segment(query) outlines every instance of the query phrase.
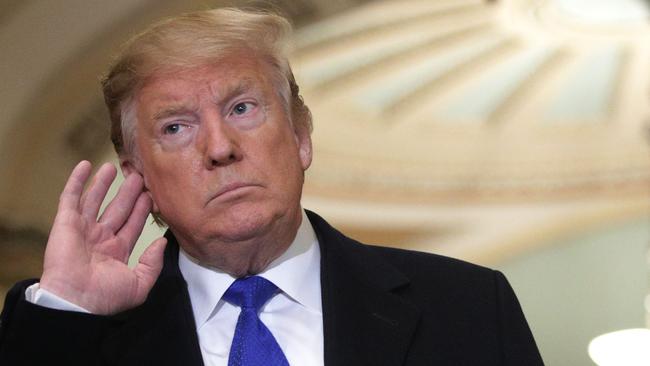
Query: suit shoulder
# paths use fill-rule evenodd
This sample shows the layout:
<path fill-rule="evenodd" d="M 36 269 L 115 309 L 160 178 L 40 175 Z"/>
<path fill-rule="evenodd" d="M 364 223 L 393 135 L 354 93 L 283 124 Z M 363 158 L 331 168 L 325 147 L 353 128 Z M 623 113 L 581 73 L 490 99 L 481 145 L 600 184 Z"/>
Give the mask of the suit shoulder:
<path fill-rule="evenodd" d="M 371 251 L 375 253 L 401 270 L 407 273 L 412 272 L 415 267 L 419 273 L 427 273 L 436 274 L 445 273 L 458 275 L 479 276 L 493 276 L 494 272 L 492 269 L 465 261 L 458 259 L 437 254 L 375 245 L 361 244 L 365 246 Z"/>
<path fill-rule="evenodd" d="M 370 266 L 375 267 L 381 262 L 388 264 L 411 279 L 420 278 L 433 278 L 448 277 L 473 281 L 478 277 L 493 280 L 496 272 L 488 268 L 461 260 L 436 254 L 396 248 L 366 244 L 348 237 L 334 228 L 322 218 L 311 211 L 306 211 L 321 243 L 331 248 L 335 246 L 340 247 L 339 253 L 346 253 L 346 258 L 355 261 L 353 265 Z"/>

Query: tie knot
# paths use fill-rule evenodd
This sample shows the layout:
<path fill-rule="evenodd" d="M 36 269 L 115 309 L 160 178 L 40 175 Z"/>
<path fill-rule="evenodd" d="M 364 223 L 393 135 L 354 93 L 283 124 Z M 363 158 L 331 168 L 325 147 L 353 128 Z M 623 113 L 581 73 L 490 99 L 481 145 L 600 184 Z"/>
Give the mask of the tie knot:
<path fill-rule="evenodd" d="M 234 281 L 223 296 L 223 299 L 231 304 L 239 306 L 243 308 L 253 308 L 257 311 L 273 296 L 278 292 L 278 288 L 271 282 L 259 276 L 250 276 L 252 277 L 241 278 Z"/>

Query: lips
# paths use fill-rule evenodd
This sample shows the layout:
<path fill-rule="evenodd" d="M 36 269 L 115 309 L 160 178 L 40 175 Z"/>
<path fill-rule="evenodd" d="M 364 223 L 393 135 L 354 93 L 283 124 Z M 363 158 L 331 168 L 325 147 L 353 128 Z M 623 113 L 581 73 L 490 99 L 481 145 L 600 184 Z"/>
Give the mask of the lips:
<path fill-rule="evenodd" d="M 210 201 L 211 200 L 224 196 L 242 189 L 245 188 L 258 186 L 259 185 L 248 183 L 236 182 L 234 183 L 230 183 L 223 186 L 212 196 L 210 197 Z"/>

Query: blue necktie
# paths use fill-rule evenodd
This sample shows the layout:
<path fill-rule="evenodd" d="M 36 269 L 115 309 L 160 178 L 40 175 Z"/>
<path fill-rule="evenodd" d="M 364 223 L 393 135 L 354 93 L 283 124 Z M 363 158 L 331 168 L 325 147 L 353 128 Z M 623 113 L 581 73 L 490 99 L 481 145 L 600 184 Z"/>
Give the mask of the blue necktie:
<path fill-rule="evenodd" d="M 255 276 L 236 280 L 223 295 L 224 300 L 234 305 L 241 307 L 241 311 L 237 323 L 229 355 L 228 366 L 289 366 L 288 362 L 277 342 L 269 330 L 261 321 L 258 316 L 261 307 L 278 292 L 278 288 L 271 282 L 261 277 Z"/>

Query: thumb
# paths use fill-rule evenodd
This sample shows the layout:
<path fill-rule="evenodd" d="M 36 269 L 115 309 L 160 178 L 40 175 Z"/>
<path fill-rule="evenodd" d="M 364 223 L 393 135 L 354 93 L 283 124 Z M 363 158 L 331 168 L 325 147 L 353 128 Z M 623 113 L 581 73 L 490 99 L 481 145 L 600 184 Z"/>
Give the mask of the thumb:
<path fill-rule="evenodd" d="M 141 256 L 134 270 L 137 278 L 137 291 L 136 298 L 138 303 L 144 302 L 160 273 L 163 265 L 164 250 L 166 246 L 167 240 L 164 236 L 153 241 Z"/>

